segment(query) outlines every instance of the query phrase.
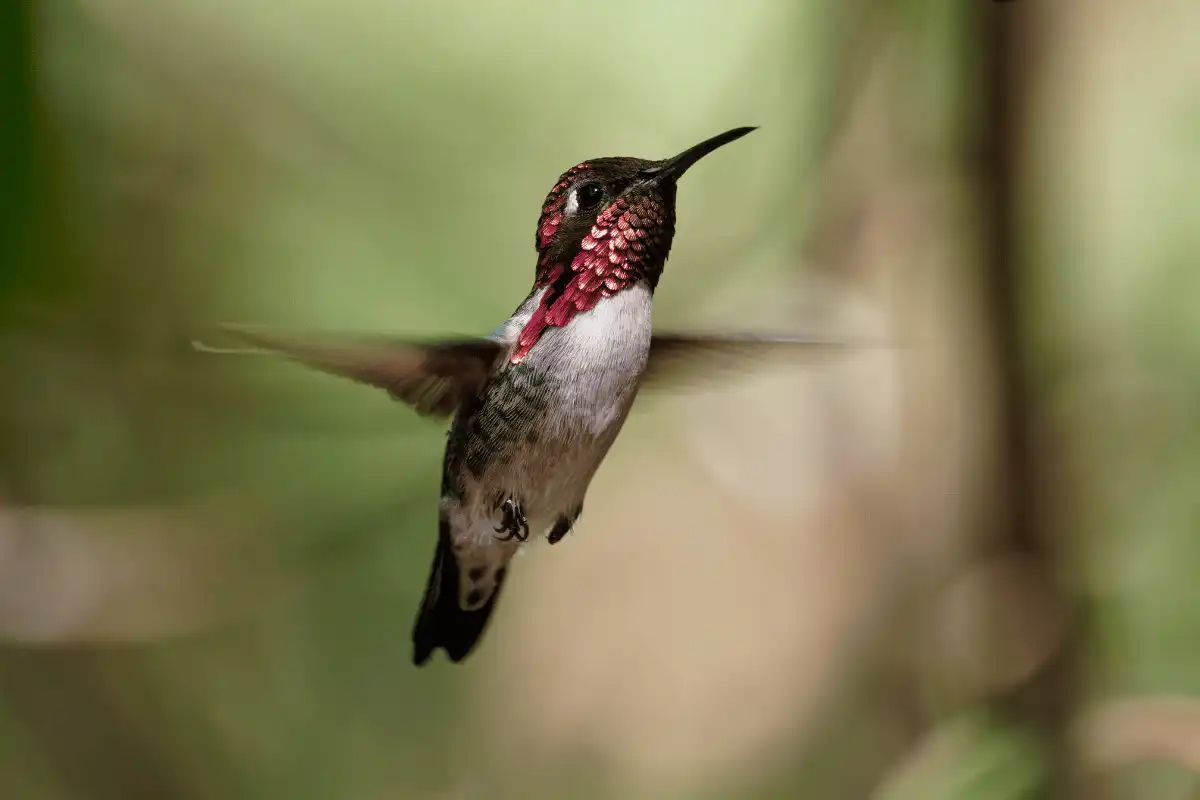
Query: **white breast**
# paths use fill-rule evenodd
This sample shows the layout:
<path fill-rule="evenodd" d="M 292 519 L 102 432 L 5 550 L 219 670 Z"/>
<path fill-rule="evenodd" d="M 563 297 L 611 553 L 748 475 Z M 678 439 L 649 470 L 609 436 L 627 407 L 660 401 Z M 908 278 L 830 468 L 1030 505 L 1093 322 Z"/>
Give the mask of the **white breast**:
<path fill-rule="evenodd" d="M 565 329 L 578 348 L 599 358 L 611 358 L 615 352 L 649 347 L 649 327 L 651 311 L 651 293 L 644 284 L 638 284 L 611 297 L 601 299 L 593 309 L 577 315 Z"/>
<path fill-rule="evenodd" d="M 579 314 L 565 327 L 548 329 L 528 358 L 540 369 L 548 369 L 563 379 L 559 383 L 559 399 L 564 416 L 572 419 L 591 435 L 598 435 L 624 416 L 633 400 L 637 385 L 645 366 L 650 344 L 652 295 L 648 286 L 640 283 L 611 297 L 601 299 L 593 309 Z"/>

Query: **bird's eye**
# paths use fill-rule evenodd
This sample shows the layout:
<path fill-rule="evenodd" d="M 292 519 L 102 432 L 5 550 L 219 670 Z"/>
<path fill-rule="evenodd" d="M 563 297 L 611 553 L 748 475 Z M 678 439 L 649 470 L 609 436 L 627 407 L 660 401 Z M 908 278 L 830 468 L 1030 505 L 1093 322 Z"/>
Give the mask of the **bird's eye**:
<path fill-rule="evenodd" d="M 594 183 L 587 183 L 577 189 L 577 201 L 580 209 L 587 209 L 593 207 L 599 203 L 603 196 L 603 188 L 600 184 Z"/>

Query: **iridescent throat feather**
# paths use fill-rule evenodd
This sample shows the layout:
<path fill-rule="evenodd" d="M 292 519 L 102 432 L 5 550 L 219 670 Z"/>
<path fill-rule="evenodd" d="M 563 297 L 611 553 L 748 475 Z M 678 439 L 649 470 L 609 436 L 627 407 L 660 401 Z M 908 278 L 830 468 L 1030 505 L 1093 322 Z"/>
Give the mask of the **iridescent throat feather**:
<path fill-rule="evenodd" d="M 612 296 L 644 279 L 656 283 L 673 231 L 673 216 L 665 198 L 656 193 L 630 198 L 621 195 L 599 215 L 569 264 L 550 262 L 548 247 L 562 221 L 565 195 L 552 193 L 538 229 L 538 246 L 541 251 L 535 288 L 548 287 L 533 314 L 522 330 L 509 362 L 519 364 L 537 343 L 547 327 L 565 327 L 577 314 L 592 310 L 601 299 Z M 560 192 L 565 182 L 554 188 Z"/>

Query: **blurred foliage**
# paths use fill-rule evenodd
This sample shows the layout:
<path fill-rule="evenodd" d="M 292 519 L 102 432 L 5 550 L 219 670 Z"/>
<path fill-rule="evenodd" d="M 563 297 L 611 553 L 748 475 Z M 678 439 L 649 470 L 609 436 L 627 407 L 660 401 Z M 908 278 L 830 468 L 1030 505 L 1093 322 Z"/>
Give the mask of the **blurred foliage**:
<path fill-rule="evenodd" d="M 824 270 L 865 303 L 912 322 L 933 307 L 964 354 L 953 377 L 914 390 L 953 433 L 917 429 L 920 453 L 963 446 L 957 496 L 913 495 L 897 480 L 898 506 L 986 524 L 970 442 L 986 437 L 988 408 L 970 403 L 989 383 L 973 364 L 974 308 L 963 170 L 978 95 L 962 76 L 972 48 L 969 4 L 939 0 L 821 3 L 614 0 L 606 4 L 432 0 L 411 3 L 81 0 L 12 3 L 0 9 L 0 509 L 0 629 L 0 798 L 656 797 L 865 797 L 897 769 L 880 798 L 1011 798 L 1035 796 L 1046 760 L 1019 724 L 963 703 L 935 677 L 892 673 L 924 640 L 881 610 L 874 627 L 905 631 L 894 654 L 865 645 L 803 652 L 809 662 L 834 659 L 838 684 L 747 757 L 720 759 L 719 776 L 657 783 L 615 744 L 597 709 L 524 689 L 517 672 L 557 668 L 516 654 L 516 610 L 502 610 L 482 650 L 464 667 L 411 668 L 408 633 L 431 553 L 442 431 L 380 397 L 283 364 L 202 359 L 188 345 L 220 319 L 428 335 L 491 330 L 523 298 L 533 271 L 532 228 L 545 191 L 565 168 L 597 154 L 665 155 L 728 127 L 753 123 L 763 130 L 688 176 L 656 324 L 752 328 L 805 322 L 804 312 L 740 298 L 793 298 Z M 1189 212 L 1200 203 L 1200 72 L 1188 37 L 1200 18 L 1184 5 L 1065 2 L 1036 16 L 1055 49 L 1044 93 L 1033 96 L 1023 188 L 1024 281 L 1055 525 L 1081 563 L 1072 585 L 1088 603 L 1087 698 L 1200 692 L 1197 414 L 1200 332 L 1191 309 L 1200 241 Z M 649 400 L 614 454 L 617 475 L 654 450 L 674 455 L 682 476 L 699 461 L 672 438 L 683 416 Z M 1196 782 L 1177 767 L 1135 766 L 1106 786 L 1115 798 L 1186 798 Z M 616 651 L 593 671 L 616 686 L 641 680 L 688 686 L 652 660 Z M 502 713 L 508 692 L 552 731 L 596 730 L 550 748 Z M 887 207 L 885 247 L 842 255 L 873 204 Z M 861 556 L 904 571 L 881 542 L 908 534 L 878 516 L 879 537 Z M 573 596 L 513 595 L 512 606 L 598 602 L 587 589 Z M 731 668 L 747 691 L 765 679 L 748 656 Z M 936 241 L 920 240 L 907 223 L 930 216 Z M 788 612 L 802 616 L 842 601 L 819 598 Z M 596 506 L 621 507 L 624 495 L 593 492 Z M 698 748 L 675 759 L 700 775 Z M 896 299 L 923 290 L 947 305 Z M 730 727 L 698 710 L 696 727 Z M 691 535 L 725 537 L 716 522 Z"/>

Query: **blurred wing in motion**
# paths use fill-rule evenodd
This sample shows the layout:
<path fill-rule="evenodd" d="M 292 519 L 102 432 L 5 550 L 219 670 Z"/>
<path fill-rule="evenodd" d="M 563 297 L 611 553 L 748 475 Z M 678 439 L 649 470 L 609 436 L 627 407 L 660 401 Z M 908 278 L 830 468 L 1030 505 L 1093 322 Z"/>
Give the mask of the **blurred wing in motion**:
<path fill-rule="evenodd" d="M 498 363 L 507 354 L 508 346 L 503 343 L 481 338 L 424 342 L 409 341 L 384 337 L 355 337 L 293 333 L 246 325 L 222 325 L 224 332 L 259 349 L 220 349 L 194 342 L 193 346 L 199 351 L 221 354 L 269 354 L 289 358 L 321 371 L 383 389 L 394 398 L 410 405 L 422 416 L 443 417 L 453 414 L 465 397 L 478 393 Z"/>
<path fill-rule="evenodd" d="M 704 334 L 662 333 L 653 335 L 646 371 L 643 376 L 642 387 L 654 390 L 683 388 L 719 378 L 731 372 L 748 371 L 768 360 L 810 360 L 848 350 L 850 343 L 830 338 L 795 336 L 772 336 L 748 334 Z"/>

